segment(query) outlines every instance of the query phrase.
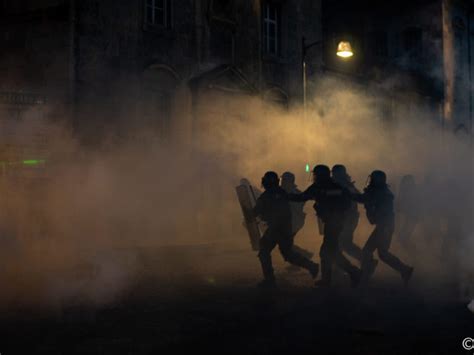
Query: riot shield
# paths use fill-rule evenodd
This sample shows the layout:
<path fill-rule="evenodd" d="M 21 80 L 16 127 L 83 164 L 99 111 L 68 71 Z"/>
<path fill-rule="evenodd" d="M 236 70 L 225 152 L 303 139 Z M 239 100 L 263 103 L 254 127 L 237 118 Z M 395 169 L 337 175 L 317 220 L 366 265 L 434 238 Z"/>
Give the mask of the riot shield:
<path fill-rule="evenodd" d="M 262 235 L 258 220 L 255 217 L 252 212 L 253 208 L 255 207 L 256 201 L 255 191 L 251 185 L 243 184 L 237 186 L 236 189 L 237 196 L 241 207 L 244 218 L 244 224 L 247 230 L 249 236 L 252 249 L 256 251 L 259 250 L 259 242 Z"/>

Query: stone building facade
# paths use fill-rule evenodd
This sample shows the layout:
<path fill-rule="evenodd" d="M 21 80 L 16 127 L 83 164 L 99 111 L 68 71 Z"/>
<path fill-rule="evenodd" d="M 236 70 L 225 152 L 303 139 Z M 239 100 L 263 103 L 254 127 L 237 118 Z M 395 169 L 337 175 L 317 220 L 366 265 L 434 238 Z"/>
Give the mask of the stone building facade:
<path fill-rule="evenodd" d="M 316 41 L 321 38 L 321 1 L 307 0 L 112 0 L 2 0 L 0 20 L 0 92 L 25 93 L 42 96 L 53 108 L 49 114 L 56 119 L 64 118 L 86 142 L 98 142 L 109 132 L 127 136 L 134 127 L 150 127 L 165 140 L 175 136 L 186 138 L 193 134 L 198 118 L 193 110 L 200 105 L 201 92 L 212 90 L 220 93 L 259 96 L 287 108 L 300 100 L 302 90 L 301 37 Z M 306 59 L 310 65 L 319 65 L 318 50 Z"/>

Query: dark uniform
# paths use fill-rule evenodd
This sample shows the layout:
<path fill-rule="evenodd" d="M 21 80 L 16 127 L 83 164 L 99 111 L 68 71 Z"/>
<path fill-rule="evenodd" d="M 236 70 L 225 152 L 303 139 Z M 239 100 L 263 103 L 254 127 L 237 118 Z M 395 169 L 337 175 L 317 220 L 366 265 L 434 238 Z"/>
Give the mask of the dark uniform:
<path fill-rule="evenodd" d="M 315 200 L 314 206 L 317 216 L 324 222 L 324 237 L 320 252 L 322 277 L 320 284 L 324 286 L 329 286 L 331 282 L 332 270 L 332 264 L 335 263 L 351 276 L 352 285 L 356 286 L 360 277 L 360 270 L 351 264 L 343 255 L 339 247 L 339 237 L 344 225 L 344 218 L 346 210 L 350 207 L 351 201 L 349 192 L 333 181 L 330 176 L 330 171 L 328 167 L 319 165 L 313 169 L 315 181 L 309 188 L 302 193 L 297 195 L 293 194 L 288 195 L 291 201 L 300 201 Z"/>
<path fill-rule="evenodd" d="M 357 206 L 357 202 L 352 201 L 345 214 L 344 223 L 339 240 L 341 250 L 345 252 L 350 256 L 356 259 L 360 262 L 362 261 L 362 249 L 357 245 L 353 241 L 355 231 L 358 225 L 360 215 Z M 350 176 L 347 173 L 345 166 L 341 165 L 335 165 L 332 169 L 332 176 L 333 180 L 347 190 L 352 194 L 358 194 L 360 193 L 352 181 Z"/>
<path fill-rule="evenodd" d="M 413 272 L 413 268 L 406 265 L 399 260 L 396 256 L 389 252 L 392 237 L 394 230 L 394 197 L 386 182 L 386 176 L 384 172 L 380 171 L 374 171 L 370 176 L 371 181 L 365 190 L 363 194 L 355 195 L 356 201 L 364 204 L 369 222 L 375 226 L 363 249 L 362 270 L 363 281 L 366 283 L 374 271 L 373 253 L 377 250 L 380 259 L 392 268 L 400 273 L 404 281 L 408 282 Z"/>
<path fill-rule="evenodd" d="M 305 223 L 305 219 L 306 215 L 304 209 L 305 202 L 297 202 L 290 202 L 290 206 L 292 221 L 292 237 L 294 238 L 298 232 L 302 229 Z M 281 178 L 280 186 L 289 194 L 300 194 L 301 192 L 297 187 L 295 183 L 295 177 L 293 173 L 289 172 L 284 172 Z M 294 243 L 293 249 L 297 252 L 310 259 L 313 257 L 313 253 L 295 244 Z"/>
<path fill-rule="evenodd" d="M 308 270 L 315 279 L 319 269 L 319 265 L 315 263 L 293 250 L 293 240 L 292 233 L 291 212 L 287 194 L 282 188 L 278 186 L 278 176 L 272 172 L 267 172 L 262 180 L 262 184 L 265 190 L 257 200 L 254 213 L 267 223 L 268 227 L 260 241 L 260 250 L 258 256 L 260 260 L 264 277 L 263 286 L 274 284 L 274 273 L 272 264 L 271 253 L 277 244 L 285 261 Z"/>

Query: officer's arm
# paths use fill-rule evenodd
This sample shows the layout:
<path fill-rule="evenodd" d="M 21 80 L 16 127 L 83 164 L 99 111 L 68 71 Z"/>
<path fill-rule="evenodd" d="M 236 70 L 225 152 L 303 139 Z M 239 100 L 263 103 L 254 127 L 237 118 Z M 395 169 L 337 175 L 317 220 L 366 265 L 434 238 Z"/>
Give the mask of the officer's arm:
<path fill-rule="evenodd" d="M 366 198 L 364 193 L 351 193 L 351 198 L 355 201 L 359 203 L 364 203 Z"/>
<path fill-rule="evenodd" d="M 349 188 L 350 193 L 353 194 L 361 194 L 361 193 L 358 189 L 353 183 Z"/>
<path fill-rule="evenodd" d="M 314 191 L 313 186 L 309 186 L 304 192 L 297 194 L 291 193 L 287 194 L 288 200 L 298 202 L 306 202 L 306 201 L 314 199 Z"/>

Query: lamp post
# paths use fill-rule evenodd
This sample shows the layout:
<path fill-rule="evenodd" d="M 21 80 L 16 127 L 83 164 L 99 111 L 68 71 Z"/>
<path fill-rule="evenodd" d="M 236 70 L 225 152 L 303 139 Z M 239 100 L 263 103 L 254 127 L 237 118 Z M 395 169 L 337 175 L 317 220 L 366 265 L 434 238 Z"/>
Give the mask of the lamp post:
<path fill-rule="evenodd" d="M 316 41 L 308 44 L 307 45 L 305 37 L 302 37 L 302 63 L 303 85 L 303 109 L 305 119 L 306 117 L 307 91 L 307 71 L 306 60 L 307 52 L 310 48 L 323 43 L 323 40 Z M 352 48 L 350 42 L 346 41 L 341 41 L 338 45 L 336 55 L 342 58 L 346 59 L 352 57 L 353 53 Z"/>
<path fill-rule="evenodd" d="M 316 41 L 308 44 L 307 45 L 305 37 L 302 37 L 302 58 L 303 92 L 303 118 L 306 122 L 307 98 L 307 73 L 306 60 L 307 52 L 310 48 L 323 43 L 323 40 Z M 345 59 L 349 58 L 353 56 L 353 51 L 350 42 L 346 41 L 341 41 L 338 45 L 336 55 L 341 58 Z M 310 164 L 306 163 L 305 170 L 308 174 L 310 171 Z"/>

